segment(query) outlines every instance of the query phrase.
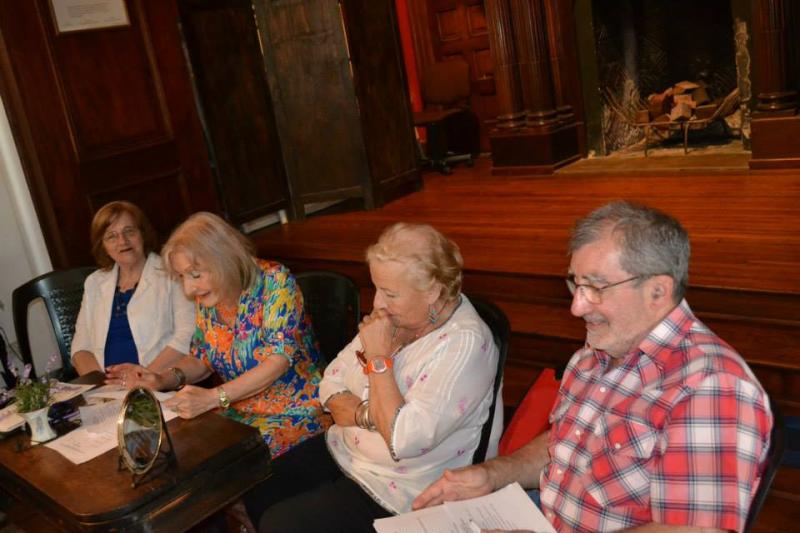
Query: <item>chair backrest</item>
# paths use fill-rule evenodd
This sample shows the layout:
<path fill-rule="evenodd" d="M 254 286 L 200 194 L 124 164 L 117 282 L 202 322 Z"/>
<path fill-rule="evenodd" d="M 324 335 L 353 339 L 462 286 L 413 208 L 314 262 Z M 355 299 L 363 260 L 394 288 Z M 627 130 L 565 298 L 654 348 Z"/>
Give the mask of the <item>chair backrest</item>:
<path fill-rule="evenodd" d="M 350 278 L 340 273 L 329 271 L 309 271 L 296 274 L 296 279 L 304 298 L 305 311 L 310 317 L 321 352 L 322 366 L 326 366 L 357 333 L 360 316 L 360 301 L 358 287 Z"/>
<path fill-rule="evenodd" d="M 15 289 L 12 294 L 12 308 L 15 330 L 21 355 L 25 363 L 34 367 L 28 334 L 28 308 L 30 303 L 38 298 L 43 298 L 54 331 L 62 362 L 61 380 L 68 380 L 75 376 L 70 357 L 70 349 L 75 328 L 75 324 L 82 300 L 84 281 L 97 267 L 82 267 L 74 269 L 50 272 L 35 278 Z M 9 370 L 5 361 L 3 361 L 4 370 L 8 374 Z"/>
<path fill-rule="evenodd" d="M 439 105 L 447 107 L 452 107 L 459 103 L 468 101 L 471 91 L 469 73 L 469 66 L 466 62 L 458 60 L 433 63 L 426 69 L 422 85 L 422 96 L 426 105 Z"/>
<path fill-rule="evenodd" d="M 746 521 L 744 531 L 746 533 L 752 530 L 760 510 L 763 505 L 776 474 L 782 462 L 786 443 L 786 438 L 783 418 L 778 407 L 774 402 L 770 401 L 770 406 L 773 416 L 773 425 L 770 437 L 770 446 L 764 470 L 757 491 L 752 500 Z"/>
<path fill-rule="evenodd" d="M 473 455 L 473 465 L 485 461 L 494 420 L 494 416 L 498 401 L 503 401 L 498 396 L 503 376 L 503 372 L 507 356 L 510 337 L 510 326 L 507 316 L 493 303 L 477 297 L 469 297 L 470 301 L 481 318 L 489 327 L 499 350 L 499 354 L 493 389 L 493 399 L 489 411 L 489 416 L 482 429 L 479 444 Z"/>

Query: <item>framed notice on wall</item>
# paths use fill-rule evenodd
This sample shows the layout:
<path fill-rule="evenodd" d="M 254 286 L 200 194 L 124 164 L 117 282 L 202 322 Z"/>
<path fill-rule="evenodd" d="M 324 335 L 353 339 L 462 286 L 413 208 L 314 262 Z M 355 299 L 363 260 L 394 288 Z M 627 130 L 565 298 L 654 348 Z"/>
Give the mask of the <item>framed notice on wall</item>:
<path fill-rule="evenodd" d="M 50 0 L 56 27 L 58 33 L 98 29 L 121 26 L 126 26 L 130 24 L 124 0 Z"/>

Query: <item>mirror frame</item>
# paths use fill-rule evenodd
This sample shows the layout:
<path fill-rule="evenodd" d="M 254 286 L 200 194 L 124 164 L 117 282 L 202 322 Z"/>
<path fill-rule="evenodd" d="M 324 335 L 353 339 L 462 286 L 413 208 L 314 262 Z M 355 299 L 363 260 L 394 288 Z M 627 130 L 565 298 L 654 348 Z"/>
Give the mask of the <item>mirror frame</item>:
<path fill-rule="evenodd" d="M 153 393 L 148 389 L 141 387 L 130 389 L 124 399 L 118 417 L 117 424 L 118 449 L 121 460 L 132 473 L 140 476 L 147 473 L 152 469 L 160 455 L 166 429 L 162 411 L 159 402 Z M 155 403 L 158 408 L 159 422 L 159 436 L 157 446 L 149 462 L 143 466 L 139 466 L 130 455 L 125 444 L 124 425 L 128 408 L 133 400 L 134 392 L 137 396 L 142 393 L 150 398 Z"/>

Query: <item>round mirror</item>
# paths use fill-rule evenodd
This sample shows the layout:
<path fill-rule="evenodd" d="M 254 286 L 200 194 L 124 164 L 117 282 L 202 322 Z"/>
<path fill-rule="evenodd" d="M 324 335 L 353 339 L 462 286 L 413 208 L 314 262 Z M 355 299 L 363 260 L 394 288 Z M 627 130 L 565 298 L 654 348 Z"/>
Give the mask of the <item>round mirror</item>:
<path fill-rule="evenodd" d="M 153 466 L 159 454 L 164 432 L 164 426 L 159 402 L 151 392 L 144 388 L 135 388 L 128 392 L 123 402 L 117 423 L 118 441 L 119 452 L 122 460 L 129 470 L 135 474 L 141 475 L 149 471 Z"/>

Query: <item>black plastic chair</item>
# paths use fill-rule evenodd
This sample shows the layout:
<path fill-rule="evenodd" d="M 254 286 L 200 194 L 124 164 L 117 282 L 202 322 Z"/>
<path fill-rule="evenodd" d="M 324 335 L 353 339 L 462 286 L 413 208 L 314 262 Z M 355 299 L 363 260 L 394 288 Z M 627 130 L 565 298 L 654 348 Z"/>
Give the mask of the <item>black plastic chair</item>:
<path fill-rule="evenodd" d="M 475 297 L 468 298 L 482 319 L 489 327 L 499 350 L 499 354 L 493 390 L 493 399 L 490 407 L 488 420 L 484 423 L 481 433 L 481 438 L 473 456 L 473 464 L 477 464 L 485 461 L 492 429 L 497 402 L 503 399 L 498 397 L 510 340 L 510 324 L 506 315 L 494 303 Z"/>
<path fill-rule="evenodd" d="M 744 529 L 745 533 L 749 532 L 755 524 L 759 512 L 765 501 L 776 474 L 782 462 L 786 443 L 786 437 L 783 419 L 777 406 L 774 402 L 770 401 L 770 405 L 774 420 L 770 438 L 770 447 L 767 458 L 767 462 L 758 488 L 751 503 Z"/>
<path fill-rule="evenodd" d="M 315 334 L 320 348 L 323 368 L 353 339 L 357 332 L 360 319 L 360 301 L 358 287 L 350 278 L 340 273 L 329 271 L 309 271 L 296 274 L 295 277 L 303 295 L 306 313 L 310 315 Z"/>
<path fill-rule="evenodd" d="M 71 364 L 70 349 L 75 329 L 75 324 L 82 300 L 85 280 L 97 267 L 81 267 L 69 270 L 55 271 L 39 276 L 15 289 L 12 294 L 12 308 L 14 323 L 20 354 L 25 364 L 31 364 L 32 371 L 31 376 L 35 376 L 28 332 L 28 305 L 39 297 L 43 299 L 54 330 L 62 362 L 62 371 L 59 379 L 68 380 L 77 376 Z M 7 361 L 2 362 L 7 381 L 12 379 Z"/>

